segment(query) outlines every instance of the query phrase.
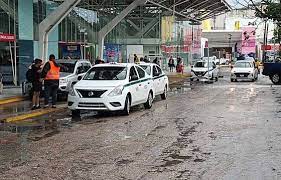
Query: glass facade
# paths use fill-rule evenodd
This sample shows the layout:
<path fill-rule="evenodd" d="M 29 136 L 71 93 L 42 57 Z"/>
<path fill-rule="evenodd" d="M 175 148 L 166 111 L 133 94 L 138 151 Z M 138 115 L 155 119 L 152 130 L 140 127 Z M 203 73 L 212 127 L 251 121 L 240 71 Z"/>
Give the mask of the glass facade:
<path fill-rule="evenodd" d="M 143 53 L 140 55 L 159 56 L 179 55 L 185 58 L 187 62 L 191 50 L 196 54 L 199 41 L 201 35 L 200 26 L 192 26 L 187 22 L 179 22 L 172 16 L 167 16 L 159 7 L 145 6 L 139 6 L 123 19 L 113 30 L 109 32 L 104 41 L 106 54 L 103 58 L 108 58 L 107 56 L 111 53 L 109 49 L 117 51 L 119 61 L 126 62 L 128 57 L 127 45 L 143 45 Z M 81 58 L 93 60 L 97 57 L 98 47 L 97 37 L 99 31 L 122 11 L 127 7 L 127 0 L 107 1 L 98 4 L 91 0 L 83 0 L 70 12 L 49 35 L 49 41 L 48 54 L 54 54 L 59 58 L 67 58 L 70 56 L 76 58 Z M 46 17 L 49 14 L 59 6 L 62 1 L 42 0 L 2 0 L 0 5 L 0 32 L 7 33 L 16 34 L 17 40 L 17 59 L 19 70 L 18 76 L 21 77 L 20 81 L 24 80 L 27 68 L 31 63 L 33 59 L 38 57 L 38 41 L 39 39 L 38 26 Z M 14 57 L 13 43 L 0 42 L 0 68 L 6 67 L 6 71 L 11 71 L 11 57 Z"/>

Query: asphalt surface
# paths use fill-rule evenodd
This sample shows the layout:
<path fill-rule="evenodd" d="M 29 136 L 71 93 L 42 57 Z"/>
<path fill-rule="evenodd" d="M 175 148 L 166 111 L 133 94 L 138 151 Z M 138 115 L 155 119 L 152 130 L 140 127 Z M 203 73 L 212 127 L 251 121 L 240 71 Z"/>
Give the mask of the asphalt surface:
<path fill-rule="evenodd" d="M 93 112 L 84 114 L 82 119 L 72 119 L 67 111 L 51 114 L 27 121 L 14 124 L 0 124 L 0 179 L 128 179 L 213 179 L 246 180 L 281 179 L 281 93 L 280 86 L 273 86 L 267 77 L 260 77 L 257 82 L 230 82 L 229 73 L 225 71 L 219 81 L 210 84 L 201 82 L 195 82 L 190 86 L 188 82 L 173 86 L 167 101 L 156 100 L 151 110 L 146 110 L 142 107 L 136 107 L 129 116 L 119 116 L 115 114 L 109 114 L 98 116 Z"/>

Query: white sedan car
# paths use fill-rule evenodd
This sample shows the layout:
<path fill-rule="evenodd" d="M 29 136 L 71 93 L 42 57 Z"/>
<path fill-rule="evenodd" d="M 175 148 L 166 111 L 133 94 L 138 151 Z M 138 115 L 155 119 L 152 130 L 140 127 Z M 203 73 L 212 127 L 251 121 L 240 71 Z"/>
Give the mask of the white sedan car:
<path fill-rule="evenodd" d="M 258 79 L 258 70 L 255 66 L 254 62 L 251 60 L 240 60 L 242 61 L 237 61 L 233 67 L 232 66 L 231 75 L 231 82 L 239 80 L 249 80 L 254 81 Z"/>
<path fill-rule="evenodd" d="M 161 95 L 161 99 L 165 100 L 167 97 L 167 92 L 169 88 L 169 82 L 168 78 L 161 68 L 156 64 L 152 63 L 141 63 L 140 65 L 147 73 L 152 79 L 153 80 L 153 84 L 155 95 Z"/>
<path fill-rule="evenodd" d="M 149 110 L 152 106 L 152 104 L 155 94 L 153 87 L 153 82 L 149 76 L 139 65 L 133 64 L 127 63 L 129 64 L 100 64 L 93 67 L 87 72 L 83 78 L 74 85 L 70 92 L 68 96 L 68 107 L 72 112 L 74 116 L 80 115 L 80 110 L 110 111 L 121 111 L 125 115 L 129 115 L 131 107 L 140 104 L 144 104 L 145 108 Z"/>
<path fill-rule="evenodd" d="M 210 60 L 208 64 L 208 61 L 197 61 L 193 67 L 192 65 L 191 74 L 191 81 L 195 80 L 193 79 L 201 80 L 199 79 L 208 80 L 213 80 L 217 81 L 218 79 L 218 73 L 219 71 L 215 63 L 211 61 Z"/>

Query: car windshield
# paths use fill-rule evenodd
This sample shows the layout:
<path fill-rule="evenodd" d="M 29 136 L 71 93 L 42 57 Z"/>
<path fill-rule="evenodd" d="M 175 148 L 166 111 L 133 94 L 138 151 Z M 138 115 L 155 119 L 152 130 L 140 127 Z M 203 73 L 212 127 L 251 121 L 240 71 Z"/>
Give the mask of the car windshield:
<path fill-rule="evenodd" d="M 60 68 L 60 72 L 69 73 L 73 73 L 75 68 L 75 64 L 73 63 L 58 63 L 64 68 Z"/>
<path fill-rule="evenodd" d="M 90 69 L 84 77 L 83 80 L 122 80 L 126 79 L 127 69 L 126 67 L 92 67 L 94 68 Z"/>
<path fill-rule="evenodd" d="M 207 68 L 208 67 L 208 63 L 206 62 L 196 62 L 196 65 L 195 63 L 194 67 L 201 68 Z M 210 61 L 209 63 L 209 67 L 212 67 L 212 63 Z"/>
<path fill-rule="evenodd" d="M 147 73 L 147 74 L 151 75 L 151 67 L 148 65 L 141 65 L 141 66 Z"/>
<path fill-rule="evenodd" d="M 252 67 L 250 63 L 248 62 L 240 62 L 236 63 L 234 67 L 241 68 L 248 68 Z"/>

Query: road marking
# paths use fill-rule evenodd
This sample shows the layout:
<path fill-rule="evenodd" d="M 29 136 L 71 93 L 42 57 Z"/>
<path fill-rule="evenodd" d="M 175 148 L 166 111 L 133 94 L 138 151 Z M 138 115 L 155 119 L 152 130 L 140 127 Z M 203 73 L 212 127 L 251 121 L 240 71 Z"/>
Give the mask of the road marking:
<path fill-rule="evenodd" d="M 9 104 L 10 103 L 19 102 L 25 100 L 25 97 L 20 96 L 18 97 L 14 97 L 2 99 L 0 101 L 0 105 Z"/>
<path fill-rule="evenodd" d="M 38 111 L 31 112 L 28 114 L 24 114 L 13 117 L 6 118 L 4 121 L 8 123 L 21 121 L 32 118 L 44 115 L 50 113 L 59 111 L 65 108 L 55 108 L 57 109 L 51 108 L 47 108 L 49 109 L 46 109 Z"/>

